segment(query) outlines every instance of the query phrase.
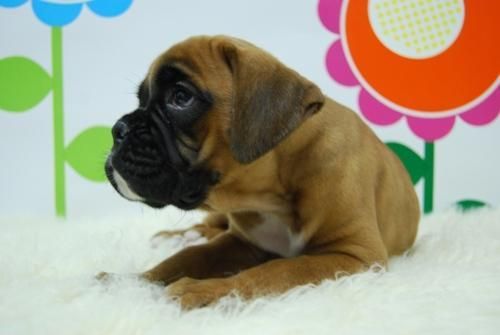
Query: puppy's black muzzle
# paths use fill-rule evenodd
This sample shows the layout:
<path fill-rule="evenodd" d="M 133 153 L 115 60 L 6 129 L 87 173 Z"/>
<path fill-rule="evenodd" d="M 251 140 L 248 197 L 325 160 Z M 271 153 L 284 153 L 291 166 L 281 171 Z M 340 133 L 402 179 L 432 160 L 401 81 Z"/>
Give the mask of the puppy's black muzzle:
<path fill-rule="evenodd" d="M 141 109 L 125 116 L 116 122 L 112 130 L 114 141 L 114 146 L 106 164 L 106 173 L 110 181 L 117 191 L 127 198 L 123 191 L 123 187 L 115 179 L 114 170 L 124 179 L 129 189 L 142 201 L 150 206 L 158 208 L 171 204 L 183 209 L 192 209 L 198 207 L 206 197 L 209 187 L 216 183 L 218 179 L 217 173 L 198 167 L 194 167 L 180 153 L 176 139 L 176 131 L 175 126 L 161 110 L 149 111 Z"/>

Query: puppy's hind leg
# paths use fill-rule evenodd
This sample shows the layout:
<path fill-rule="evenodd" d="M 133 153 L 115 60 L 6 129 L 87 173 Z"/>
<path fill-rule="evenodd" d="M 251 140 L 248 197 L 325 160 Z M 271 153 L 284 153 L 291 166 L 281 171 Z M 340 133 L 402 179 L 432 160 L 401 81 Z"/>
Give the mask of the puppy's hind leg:
<path fill-rule="evenodd" d="M 226 215 L 217 213 L 213 213 L 204 218 L 202 223 L 193 226 L 187 229 L 175 230 L 169 230 L 161 231 L 153 235 L 152 239 L 163 238 L 169 238 L 175 236 L 185 236 L 193 232 L 205 238 L 209 241 L 228 230 L 228 219 Z"/>

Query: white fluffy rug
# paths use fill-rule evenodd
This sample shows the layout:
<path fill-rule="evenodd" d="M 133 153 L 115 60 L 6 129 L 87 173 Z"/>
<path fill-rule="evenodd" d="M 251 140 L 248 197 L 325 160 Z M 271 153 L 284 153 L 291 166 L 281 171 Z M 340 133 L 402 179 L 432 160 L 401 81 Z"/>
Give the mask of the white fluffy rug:
<path fill-rule="evenodd" d="M 229 297 L 216 306 L 183 313 L 174 302 L 165 299 L 162 288 L 130 278 L 122 278 L 105 285 L 93 279 L 93 275 L 101 271 L 132 273 L 146 269 L 180 248 L 185 241 L 175 239 L 159 242 L 155 248 L 149 241 L 151 234 L 168 227 L 169 214 L 146 215 L 135 219 L 103 218 L 99 220 L 73 220 L 68 222 L 29 220 L 0 220 L 0 335 L 138 334 L 344 334 L 500 334 L 500 210 L 482 210 L 467 214 L 452 212 L 437 214 L 423 219 L 417 243 L 407 256 L 392 259 L 389 272 L 382 273 L 371 272 L 324 283 L 320 286 L 299 288 L 283 296 L 245 303 Z"/>

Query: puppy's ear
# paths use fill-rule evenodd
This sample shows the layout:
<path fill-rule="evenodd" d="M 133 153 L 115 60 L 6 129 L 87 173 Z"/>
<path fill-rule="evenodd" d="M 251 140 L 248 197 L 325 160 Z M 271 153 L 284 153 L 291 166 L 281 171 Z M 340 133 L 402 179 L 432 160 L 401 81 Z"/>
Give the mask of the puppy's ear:
<path fill-rule="evenodd" d="M 252 162 L 269 151 L 300 125 L 304 120 L 318 111 L 324 103 L 324 97 L 319 88 L 292 70 L 286 67 L 275 58 L 262 50 L 244 41 L 225 39 L 222 44 L 222 51 L 224 59 L 230 68 L 233 76 L 233 99 L 229 138 L 231 151 L 236 160 L 244 164 Z"/>

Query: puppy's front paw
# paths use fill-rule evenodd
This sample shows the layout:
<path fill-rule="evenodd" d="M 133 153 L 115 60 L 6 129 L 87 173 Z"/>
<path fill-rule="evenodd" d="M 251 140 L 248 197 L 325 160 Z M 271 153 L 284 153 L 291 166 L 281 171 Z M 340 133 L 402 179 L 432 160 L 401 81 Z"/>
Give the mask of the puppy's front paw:
<path fill-rule="evenodd" d="M 166 239 L 175 238 L 179 239 L 181 244 L 186 246 L 189 245 L 195 245 L 199 244 L 204 243 L 211 240 L 227 230 L 227 227 L 214 226 L 204 223 L 200 223 L 202 224 L 197 224 L 187 229 L 161 231 L 155 234 L 151 239 L 153 247 L 157 247 L 161 241 Z"/>
<path fill-rule="evenodd" d="M 185 277 L 168 286 L 166 289 L 166 294 L 170 297 L 179 302 L 182 308 L 186 310 L 203 307 L 214 303 L 224 296 L 230 293 L 234 289 L 231 285 L 229 280 L 225 278 L 223 279 L 210 279 L 198 280 L 186 277 Z"/>

